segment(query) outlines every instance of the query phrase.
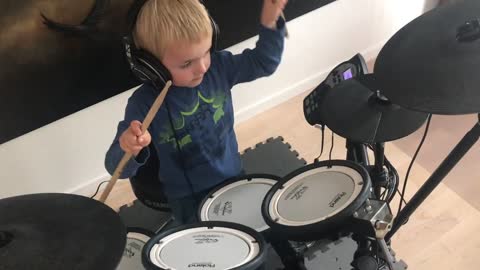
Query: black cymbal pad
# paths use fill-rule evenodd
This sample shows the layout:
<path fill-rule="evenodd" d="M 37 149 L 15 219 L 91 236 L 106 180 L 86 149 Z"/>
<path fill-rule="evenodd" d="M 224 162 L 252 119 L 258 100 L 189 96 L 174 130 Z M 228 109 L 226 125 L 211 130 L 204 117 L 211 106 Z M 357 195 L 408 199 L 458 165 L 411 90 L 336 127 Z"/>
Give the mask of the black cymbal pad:
<path fill-rule="evenodd" d="M 63 270 L 67 269 L 74 270 L 105 270 L 109 269 L 114 270 L 120 262 L 126 241 L 126 230 L 119 216 L 109 207 L 95 200 L 76 195 L 51 193 L 43 193 L 13 197 L 0 200 L 0 235 L 8 236 L 8 240 L 0 244 L 0 269 L 31 270 Z"/>
<path fill-rule="evenodd" d="M 383 97 L 377 97 L 377 94 L 366 87 L 355 79 L 351 79 L 341 83 L 327 92 L 323 103 L 321 106 L 321 112 L 326 125 L 334 132 L 343 137 L 356 142 L 367 143 L 385 142 L 398 139 L 406 136 L 417 130 L 427 119 L 427 114 L 408 110 L 396 105 L 392 104 Z"/>
<path fill-rule="evenodd" d="M 383 93 L 394 103 L 413 110 L 431 113 L 452 115 L 474 113 L 480 112 L 480 77 L 478 72 L 480 68 L 480 0 L 464 0 L 454 4 L 442 6 L 428 12 L 417 18 L 405 26 L 392 37 L 382 49 L 377 58 L 374 70 Z"/>

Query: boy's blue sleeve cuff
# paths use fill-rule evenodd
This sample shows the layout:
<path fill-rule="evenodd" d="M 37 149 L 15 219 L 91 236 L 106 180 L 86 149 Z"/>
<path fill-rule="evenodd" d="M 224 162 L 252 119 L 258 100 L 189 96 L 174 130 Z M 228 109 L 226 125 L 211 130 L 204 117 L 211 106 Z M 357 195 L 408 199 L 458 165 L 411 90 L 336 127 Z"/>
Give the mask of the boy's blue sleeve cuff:
<path fill-rule="evenodd" d="M 284 35 L 285 34 L 286 28 L 286 22 L 284 18 L 280 16 L 278 20 L 277 21 L 276 26 L 277 30 L 281 31 Z"/>
<path fill-rule="evenodd" d="M 150 155 L 150 152 L 148 146 L 143 148 L 142 148 L 138 155 L 135 158 L 136 163 L 139 165 L 144 165 L 148 159 Z"/>
<path fill-rule="evenodd" d="M 277 21 L 276 24 L 276 29 L 273 29 L 266 27 L 262 24 L 260 24 L 261 29 L 259 30 L 266 32 L 278 33 L 284 37 L 285 36 L 286 28 L 286 23 L 284 19 L 280 16 Z"/>
<path fill-rule="evenodd" d="M 132 156 L 130 160 L 127 163 L 123 170 L 121 177 L 122 179 L 131 177 L 132 176 L 136 175 L 138 169 L 146 163 L 150 155 L 149 149 L 148 147 L 144 147 L 135 158 Z"/>

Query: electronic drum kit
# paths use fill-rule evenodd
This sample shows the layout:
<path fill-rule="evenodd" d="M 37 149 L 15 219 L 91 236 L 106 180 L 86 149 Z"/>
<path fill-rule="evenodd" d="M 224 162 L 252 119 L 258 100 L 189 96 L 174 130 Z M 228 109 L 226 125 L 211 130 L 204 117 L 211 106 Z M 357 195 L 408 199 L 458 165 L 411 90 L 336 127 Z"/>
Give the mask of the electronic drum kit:
<path fill-rule="evenodd" d="M 262 269 L 266 263 L 265 246 L 271 243 L 287 269 L 307 269 L 293 244 L 350 235 L 359 244 L 352 263 L 352 269 L 406 269 L 399 266 L 390 249 L 390 239 L 478 139 L 480 135 L 480 124 L 476 123 L 396 217 L 392 215 L 389 204 L 398 186 L 398 176 L 384 156 L 385 143 L 407 136 L 420 128 L 431 114 L 445 114 L 454 115 L 480 112 L 480 77 L 476 73 L 480 68 L 480 0 L 466 0 L 433 9 L 407 24 L 386 43 L 376 60 L 374 73 L 368 74 L 363 58 L 359 55 L 337 66 L 321 84 L 306 97 L 303 104 L 306 119 L 311 125 L 325 126 L 347 140 L 347 160 L 330 160 L 318 161 L 300 168 L 281 178 L 273 175 L 248 175 L 229 180 L 212 190 L 202 202 L 198 211 L 199 222 L 157 232 L 148 232 L 133 228 L 126 228 L 113 210 L 98 201 L 75 195 L 59 194 L 33 194 L 0 199 L 0 270 L 50 269 Z M 375 155 L 375 164 L 370 165 L 366 151 L 371 146 Z"/>

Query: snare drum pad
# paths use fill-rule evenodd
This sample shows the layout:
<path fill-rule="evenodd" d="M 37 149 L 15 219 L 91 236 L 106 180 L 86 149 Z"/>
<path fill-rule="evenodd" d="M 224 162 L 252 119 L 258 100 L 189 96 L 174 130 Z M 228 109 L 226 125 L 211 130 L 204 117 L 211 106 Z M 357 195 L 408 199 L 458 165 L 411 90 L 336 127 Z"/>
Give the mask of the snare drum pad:
<path fill-rule="evenodd" d="M 255 269 L 262 264 L 265 258 L 265 254 L 264 250 L 265 242 L 259 233 L 243 225 L 224 222 L 200 222 L 192 225 L 184 225 L 172 230 L 167 231 L 154 237 L 148 242 L 143 251 L 142 258 L 144 265 L 147 269 L 175 269 L 179 270 L 202 269 L 222 270 L 227 269 Z"/>
<path fill-rule="evenodd" d="M 199 219 L 202 221 L 224 221 L 238 223 L 254 229 L 259 232 L 265 231 L 268 227 L 263 218 L 261 212 L 262 201 L 267 193 L 280 178 L 276 176 L 263 174 L 256 174 L 244 176 L 228 182 L 220 187 L 214 190 L 204 199 L 199 208 Z"/>

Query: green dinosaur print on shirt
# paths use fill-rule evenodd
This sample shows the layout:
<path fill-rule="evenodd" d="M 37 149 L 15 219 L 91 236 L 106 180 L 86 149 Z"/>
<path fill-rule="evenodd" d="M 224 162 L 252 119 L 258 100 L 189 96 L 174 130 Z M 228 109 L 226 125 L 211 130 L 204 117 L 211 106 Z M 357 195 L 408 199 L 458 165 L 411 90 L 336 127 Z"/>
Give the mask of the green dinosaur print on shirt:
<path fill-rule="evenodd" d="M 199 109 L 202 104 L 206 104 L 210 105 L 214 112 L 212 117 L 215 124 L 224 116 L 224 111 L 223 107 L 226 99 L 226 95 L 223 91 L 216 93 L 213 97 L 209 98 L 204 96 L 201 92 L 197 90 L 197 98 L 195 103 L 190 106 L 191 109 L 187 111 L 180 111 L 180 116 L 173 116 L 172 122 L 176 131 L 179 131 L 185 128 L 186 118 L 195 116 L 195 114 L 199 112 Z M 165 124 L 162 127 L 162 131 L 160 134 L 160 144 L 168 143 L 172 143 L 176 147 L 175 139 L 172 128 L 169 124 Z M 190 134 L 188 134 L 179 139 L 180 148 L 182 148 L 186 145 L 192 142 Z"/>

